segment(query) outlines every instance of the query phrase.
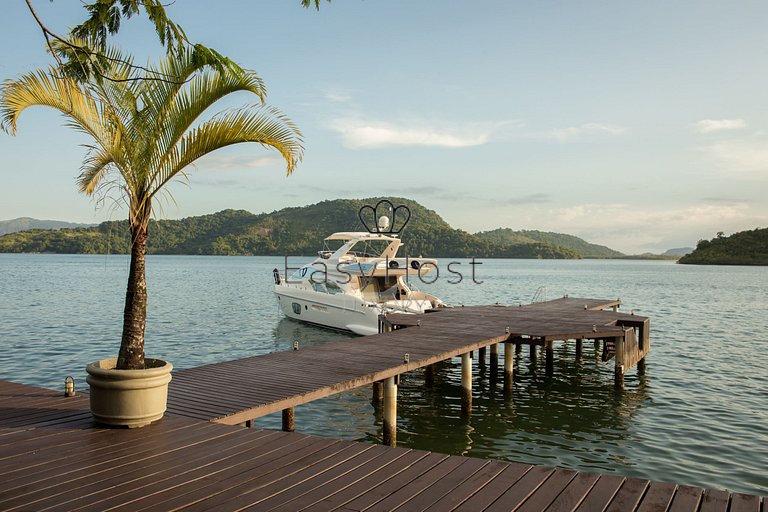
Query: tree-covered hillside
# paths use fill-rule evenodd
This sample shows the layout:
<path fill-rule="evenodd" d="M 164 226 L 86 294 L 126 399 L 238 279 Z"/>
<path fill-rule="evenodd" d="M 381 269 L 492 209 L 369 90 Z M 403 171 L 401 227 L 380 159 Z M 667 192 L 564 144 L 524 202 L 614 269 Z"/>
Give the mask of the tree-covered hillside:
<path fill-rule="evenodd" d="M 684 264 L 747 265 L 768 265 L 768 228 L 739 232 L 727 237 L 720 233 L 710 241 L 704 240 L 699 241 L 695 250 L 691 253 L 679 259 L 678 262 Z"/>
<path fill-rule="evenodd" d="M 322 240 L 331 233 L 342 231 L 360 231 L 364 229 L 358 217 L 359 208 L 366 204 L 375 204 L 381 197 L 358 200 L 346 199 L 330 200 L 303 207 L 287 208 L 257 215 L 241 210 L 225 210 L 214 214 L 175 220 L 161 220 L 150 223 L 149 254 L 265 255 L 312 255 L 322 247 Z M 531 258 L 579 258 L 583 255 L 577 250 L 530 237 L 523 241 L 474 235 L 451 227 L 435 212 L 411 200 L 400 198 L 389 198 L 395 205 L 404 204 L 410 208 L 411 219 L 402 236 L 406 254 L 440 257 Z M 0 252 L 107 253 L 127 253 L 129 249 L 127 221 L 109 221 L 92 228 L 63 229 L 58 231 L 36 230 L 15 233 L 0 237 Z"/>
<path fill-rule="evenodd" d="M 494 230 L 477 233 L 477 236 L 499 244 L 526 244 L 539 243 L 571 250 L 576 252 L 583 258 L 616 258 L 624 256 L 622 253 L 604 246 L 589 243 L 578 237 L 566 234 L 533 230 L 521 230 L 517 231 L 507 228 L 499 228 Z"/>

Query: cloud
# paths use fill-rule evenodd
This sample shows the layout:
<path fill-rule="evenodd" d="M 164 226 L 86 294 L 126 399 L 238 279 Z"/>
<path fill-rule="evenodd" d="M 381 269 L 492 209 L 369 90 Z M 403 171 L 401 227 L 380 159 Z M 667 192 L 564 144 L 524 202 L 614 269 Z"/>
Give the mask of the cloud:
<path fill-rule="evenodd" d="M 279 156 L 264 156 L 260 157 L 244 156 L 229 156 L 212 154 L 200 159 L 196 164 L 197 168 L 203 170 L 224 170 L 231 169 L 260 168 L 284 165 L 284 161 Z"/>
<path fill-rule="evenodd" d="M 737 231 L 760 223 L 761 212 L 753 210 L 747 204 L 703 204 L 681 207 L 643 207 L 637 204 L 615 203 L 600 204 L 586 203 L 537 213 L 539 228 L 574 234 L 594 243 L 602 244 L 629 254 L 637 254 L 648 251 L 661 252 L 674 246 L 694 245 L 696 240 L 702 237 L 714 236 L 716 230 Z M 601 222 L 610 218 L 610 222 Z"/>
<path fill-rule="evenodd" d="M 449 127 L 443 127 L 427 126 L 420 123 L 410 124 L 400 123 L 400 124 L 378 121 L 368 121 L 358 118 L 341 118 L 332 122 L 330 127 L 341 135 L 345 146 L 352 149 L 389 147 L 394 146 L 426 146 L 456 148 L 471 147 L 485 144 L 489 141 L 495 130 L 506 123 L 472 123 Z"/>
<path fill-rule="evenodd" d="M 746 121 L 742 119 L 723 119 L 719 120 L 701 120 L 694 124 L 695 130 L 703 134 L 725 131 L 742 129 L 747 127 Z"/>
<path fill-rule="evenodd" d="M 755 139 L 743 140 L 735 139 L 720 141 L 701 148 L 704 153 L 714 160 L 729 173 L 738 172 L 759 172 L 768 170 L 768 138 L 764 137 L 760 137 Z"/>
<path fill-rule="evenodd" d="M 598 123 L 587 123 L 577 126 L 549 130 L 542 133 L 540 137 L 561 142 L 565 142 L 589 136 L 602 135 L 618 136 L 626 132 L 625 128 L 613 125 Z"/>
<path fill-rule="evenodd" d="M 507 202 L 514 205 L 533 204 L 539 204 L 553 201 L 550 195 L 545 193 L 534 193 L 529 195 L 515 197 L 511 198 L 507 198 Z"/>
<path fill-rule="evenodd" d="M 337 90 L 327 91 L 323 94 L 325 99 L 334 103 L 342 103 L 344 104 L 352 102 L 353 98 L 351 94 L 341 91 Z"/>

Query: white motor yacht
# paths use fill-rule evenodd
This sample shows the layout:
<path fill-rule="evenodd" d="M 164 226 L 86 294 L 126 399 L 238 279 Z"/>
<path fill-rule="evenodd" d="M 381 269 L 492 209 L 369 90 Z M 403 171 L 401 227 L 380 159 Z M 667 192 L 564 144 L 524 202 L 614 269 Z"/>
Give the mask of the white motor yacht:
<path fill-rule="evenodd" d="M 274 270 L 275 285 L 273 289 L 283 313 L 289 318 L 318 325 L 349 331 L 361 335 L 378 334 L 380 316 L 392 313 L 420 314 L 432 309 L 446 307 L 445 303 L 435 296 L 414 289 L 411 284 L 420 280 L 428 282 L 432 279 L 428 275 L 437 269 L 437 260 L 418 257 L 398 257 L 397 253 L 402 244 L 397 233 L 388 230 L 390 218 L 381 215 L 373 232 L 337 232 L 325 239 L 324 247 L 314 261 L 298 268 L 286 268 L 286 272 L 296 270 L 290 276 L 282 277 L 278 269 Z"/>

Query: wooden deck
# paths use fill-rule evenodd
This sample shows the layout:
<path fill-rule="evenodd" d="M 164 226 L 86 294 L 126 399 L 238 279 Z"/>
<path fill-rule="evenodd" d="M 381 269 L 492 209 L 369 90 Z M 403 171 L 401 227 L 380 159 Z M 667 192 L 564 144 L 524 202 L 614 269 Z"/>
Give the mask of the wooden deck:
<path fill-rule="evenodd" d="M 56 392 L 0 381 L 0 510 L 134 511 L 146 510 L 371 511 L 615 511 L 768 512 L 765 498 L 651 481 L 447 455 L 377 445 L 317 438 L 294 433 L 246 429 L 168 415 L 156 424 L 140 429 L 104 429 L 93 426 L 84 398 L 65 398 Z"/>
<path fill-rule="evenodd" d="M 214 364 L 175 372 L 169 394 L 169 411 L 176 415 L 234 425 L 351 389 L 366 385 L 499 343 L 541 345 L 547 348 L 547 368 L 551 368 L 552 343 L 556 340 L 578 339 L 615 340 L 618 347 L 626 340 L 627 350 L 617 352 L 617 367 L 621 364 L 621 375 L 650 350 L 648 318 L 604 310 L 618 305 L 618 301 L 575 298 L 563 299 L 517 307 L 486 306 L 448 309 L 424 315 L 393 315 L 387 322 L 396 330 L 384 334 L 340 341 L 322 345 Z M 619 360 L 620 354 L 629 353 L 633 350 L 635 360 Z"/>

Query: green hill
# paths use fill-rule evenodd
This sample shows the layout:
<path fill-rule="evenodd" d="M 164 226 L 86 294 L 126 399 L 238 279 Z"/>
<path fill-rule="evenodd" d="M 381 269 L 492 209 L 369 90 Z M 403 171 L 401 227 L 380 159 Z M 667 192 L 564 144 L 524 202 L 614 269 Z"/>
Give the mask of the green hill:
<path fill-rule="evenodd" d="M 521 230 L 517 231 L 506 228 L 499 228 L 494 230 L 476 233 L 477 236 L 499 244 L 521 244 L 540 243 L 571 250 L 577 253 L 583 258 L 616 258 L 624 256 L 621 252 L 616 251 L 604 246 L 589 243 L 576 236 L 558 233 L 533 230 Z"/>
<path fill-rule="evenodd" d="M 375 204 L 380 198 L 369 198 L 360 200 L 344 199 L 330 200 L 303 207 L 287 208 L 257 215 L 241 210 L 225 210 L 214 214 L 175 220 L 159 220 L 151 224 L 148 252 L 152 254 L 261 255 L 312 255 L 322 247 L 322 240 L 331 233 L 341 231 L 359 231 L 364 229 L 358 218 L 358 209 L 365 204 Z M 411 200 L 394 197 L 389 199 L 395 204 L 405 204 L 411 209 L 411 220 L 403 234 L 407 254 L 440 257 L 457 257 L 571 259 L 583 257 L 578 250 L 553 244 L 543 236 L 538 240 L 533 235 L 522 241 L 474 235 L 451 227 L 435 212 Z M 110 221 L 91 228 L 62 229 L 57 231 L 35 230 L 14 233 L 0 237 L 0 252 L 107 253 L 117 254 L 129 252 L 129 241 L 127 221 Z M 557 234 L 548 234 L 551 240 Z"/>
<path fill-rule="evenodd" d="M 768 265 L 768 228 L 739 232 L 727 237 L 720 233 L 710 241 L 704 240 L 699 241 L 695 250 L 689 254 L 679 259 L 677 263 L 686 264 L 742 265 Z"/>
<path fill-rule="evenodd" d="M 45 220 L 41 220 L 28 217 L 23 217 L 15 219 L 0 221 L 0 235 L 34 229 L 59 229 L 64 228 L 87 227 L 94 226 L 91 224 L 79 224 L 61 221 Z"/>

